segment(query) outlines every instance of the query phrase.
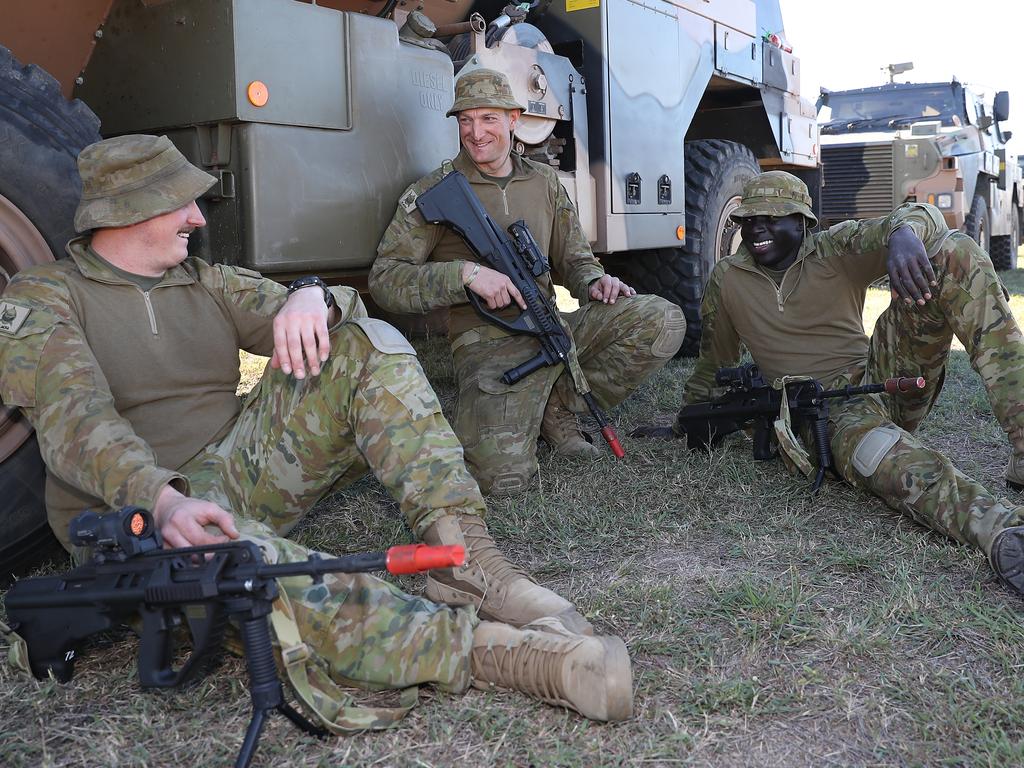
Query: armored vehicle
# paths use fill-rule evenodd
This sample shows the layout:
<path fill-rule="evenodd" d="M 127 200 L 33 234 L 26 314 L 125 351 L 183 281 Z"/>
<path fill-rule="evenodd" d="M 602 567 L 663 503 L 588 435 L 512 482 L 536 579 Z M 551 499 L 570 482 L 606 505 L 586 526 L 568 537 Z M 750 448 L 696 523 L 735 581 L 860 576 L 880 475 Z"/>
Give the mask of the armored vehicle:
<path fill-rule="evenodd" d="M 823 177 L 821 219 L 824 227 L 848 218 L 866 218 L 883 215 L 907 200 L 934 203 L 942 212 L 949 227 L 965 231 L 989 253 L 997 269 L 1015 269 L 1024 216 L 1024 194 L 1019 163 L 1007 146 L 1011 134 L 1001 126 L 1009 115 L 1009 94 L 1003 90 L 990 97 L 955 80 L 942 83 L 901 83 L 844 91 L 822 91 L 819 107 Z"/>
<path fill-rule="evenodd" d="M 690 324 L 687 349 L 694 353 L 699 335 L 699 302 L 711 265 L 737 242 L 729 219 L 744 180 L 765 167 L 816 173 L 817 139 L 813 105 L 799 96 L 799 61 L 787 48 L 778 0 L 546 0 L 503 7 L 498 0 L 256 0 L 16 0 L 6 5 L 0 36 L 0 262 L 3 280 L 25 266 L 62 256 L 80 187 L 75 168 L 77 151 L 100 136 L 138 132 L 166 134 L 193 161 L 219 180 L 200 202 L 210 226 L 189 242 L 201 258 L 254 268 L 283 281 L 305 272 L 361 286 L 402 188 L 458 152 L 456 121 L 445 118 L 457 74 L 484 66 L 505 71 L 520 102 L 529 108 L 516 129 L 515 149 L 557 169 L 597 253 L 641 290 L 658 292 L 682 305 Z M 46 535 L 39 450 L 22 413 L 8 408 L 0 418 L 0 568 L 5 571 Z"/>

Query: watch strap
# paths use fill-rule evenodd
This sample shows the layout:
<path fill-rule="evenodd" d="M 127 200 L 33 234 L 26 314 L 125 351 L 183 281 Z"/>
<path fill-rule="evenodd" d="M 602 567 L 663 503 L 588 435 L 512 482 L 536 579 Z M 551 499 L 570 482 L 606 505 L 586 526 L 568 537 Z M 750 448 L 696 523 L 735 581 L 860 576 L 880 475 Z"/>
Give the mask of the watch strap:
<path fill-rule="evenodd" d="M 307 275 L 298 278 L 290 283 L 287 291 L 289 295 L 300 289 L 315 285 L 320 287 L 323 290 L 325 303 L 330 310 L 335 304 L 334 296 L 321 278 L 315 275 Z"/>

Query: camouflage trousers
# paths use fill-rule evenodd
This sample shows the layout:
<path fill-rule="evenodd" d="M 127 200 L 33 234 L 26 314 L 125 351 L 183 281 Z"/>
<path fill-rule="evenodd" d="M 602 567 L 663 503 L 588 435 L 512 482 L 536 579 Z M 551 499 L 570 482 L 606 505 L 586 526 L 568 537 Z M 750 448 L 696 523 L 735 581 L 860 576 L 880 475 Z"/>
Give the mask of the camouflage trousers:
<path fill-rule="evenodd" d="M 453 341 L 453 358 L 459 394 L 454 426 L 465 450 L 466 462 L 485 493 L 519 493 L 539 470 L 535 451 L 545 408 L 554 387 L 567 407 L 578 414 L 589 413 L 586 405 L 576 392 L 571 376 L 560 365 L 540 369 L 510 386 L 501 381 L 502 373 L 533 357 L 540 349 L 539 342 L 530 337 L 501 335 L 494 329 L 486 327 L 465 332 Z M 685 321 L 679 307 L 655 295 L 640 295 L 617 300 L 615 304 L 590 302 L 563 317 L 575 343 L 579 364 L 597 402 L 604 408 L 615 406 L 631 394 L 648 376 L 662 367 L 678 350 L 685 332 Z"/>
<path fill-rule="evenodd" d="M 304 560 L 311 551 L 283 538 L 319 498 L 372 471 L 398 502 L 417 536 L 440 515 L 462 511 L 481 516 L 485 508 L 477 485 L 464 466 L 461 449 L 408 343 L 388 325 L 388 352 L 379 351 L 358 324 L 346 323 L 331 334 L 331 354 L 319 376 L 298 380 L 268 366 L 258 386 L 245 398 L 241 413 L 231 432 L 180 469 L 189 479 L 191 496 L 210 500 L 233 512 L 242 535 L 255 540 L 278 562 Z M 399 688 L 429 681 L 453 690 L 464 690 L 469 685 L 469 654 L 475 617 L 471 610 L 438 605 L 403 592 L 387 582 L 368 574 L 333 574 L 318 585 L 300 577 L 279 580 L 291 604 L 302 639 L 334 681 L 374 688 Z M 382 321 L 360 320 L 372 331 Z"/>
<path fill-rule="evenodd" d="M 988 556 L 994 536 L 1005 527 L 1024 523 L 1024 508 L 994 495 L 955 468 L 947 457 L 925 446 L 912 433 L 931 409 L 941 387 L 953 335 L 964 345 L 972 366 L 983 381 L 996 418 L 1014 443 L 1019 443 L 1024 425 L 1024 404 L 1021 400 L 1024 380 L 1024 340 L 988 256 L 969 238 L 956 232 L 947 239 L 932 260 L 938 283 L 931 300 L 922 307 L 894 300 L 875 325 L 865 369 L 853 372 L 851 382 L 880 381 L 893 376 L 924 376 L 928 387 L 919 397 L 871 395 L 832 403 L 830 423 L 831 444 L 837 467 L 845 479 L 883 499 L 891 507 L 960 542 L 972 544 Z"/>

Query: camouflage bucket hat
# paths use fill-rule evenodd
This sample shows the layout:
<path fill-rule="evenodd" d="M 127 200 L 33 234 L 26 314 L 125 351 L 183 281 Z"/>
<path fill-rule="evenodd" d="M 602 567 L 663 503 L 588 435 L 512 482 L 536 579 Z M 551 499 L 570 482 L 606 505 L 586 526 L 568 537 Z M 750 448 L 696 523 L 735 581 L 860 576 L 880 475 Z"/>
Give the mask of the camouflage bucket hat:
<path fill-rule="evenodd" d="M 489 69 L 475 69 L 459 77 L 455 86 L 455 102 L 446 115 L 450 117 L 464 110 L 485 107 L 525 110 L 525 107 L 518 103 L 513 95 L 508 79 L 503 73 Z"/>
<path fill-rule="evenodd" d="M 731 212 L 732 217 L 738 219 L 756 216 L 773 216 L 778 217 L 794 214 L 802 214 L 812 227 L 817 224 L 817 220 L 811 209 L 812 201 L 804 182 L 792 174 L 782 171 L 770 171 L 754 177 L 744 185 L 740 206 Z"/>
<path fill-rule="evenodd" d="M 215 183 L 215 178 L 192 165 L 166 136 L 128 135 L 100 141 L 85 147 L 78 156 L 78 167 L 83 186 L 82 196 L 75 215 L 74 223 L 76 231 L 80 233 L 98 228 L 128 226 L 179 209 L 196 199 Z"/>

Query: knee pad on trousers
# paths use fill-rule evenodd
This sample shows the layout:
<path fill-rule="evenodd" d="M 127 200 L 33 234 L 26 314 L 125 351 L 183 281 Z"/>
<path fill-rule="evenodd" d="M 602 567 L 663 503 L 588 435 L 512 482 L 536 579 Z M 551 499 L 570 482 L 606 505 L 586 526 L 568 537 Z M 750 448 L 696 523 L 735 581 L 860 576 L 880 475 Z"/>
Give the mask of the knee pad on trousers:
<path fill-rule="evenodd" d="M 675 355 L 678 351 L 685 337 L 686 323 L 682 310 L 674 304 L 668 304 L 663 316 L 662 328 L 651 346 L 651 353 L 658 358 L 669 358 Z"/>
<path fill-rule="evenodd" d="M 481 492 L 485 495 L 500 496 L 507 496 L 521 494 L 527 490 L 532 474 L 521 470 L 505 469 L 485 476 L 481 475 L 477 477 Z"/>
<path fill-rule="evenodd" d="M 869 477 L 873 475 L 885 457 L 902 437 L 902 432 L 895 426 L 882 426 L 871 429 L 863 436 L 855 448 L 852 457 L 852 463 L 855 469 L 864 477 Z"/>

